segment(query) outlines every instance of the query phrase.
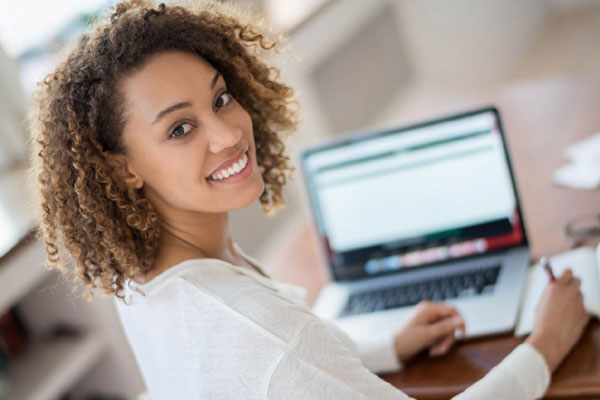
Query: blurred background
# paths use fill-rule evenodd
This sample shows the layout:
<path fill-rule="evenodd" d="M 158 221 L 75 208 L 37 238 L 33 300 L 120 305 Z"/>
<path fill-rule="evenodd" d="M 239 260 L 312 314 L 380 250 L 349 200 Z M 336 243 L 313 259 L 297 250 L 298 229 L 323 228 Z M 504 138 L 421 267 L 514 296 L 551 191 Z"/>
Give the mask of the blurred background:
<path fill-rule="evenodd" d="M 287 142 L 296 167 L 299 148 L 345 132 L 409 122 L 451 109 L 454 105 L 519 83 L 600 73 L 600 1 L 588 0 L 230 0 L 233 5 L 262 15 L 277 29 L 287 33 L 294 57 L 278 57 L 272 60 L 282 71 L 282 79 L 295 88 L 303 112 L 300 130 Z M 59 279 L 56 272 L 45 270 L 43 247 L 30 237 L 33 224 L 30 199 L 25 189 L 29 135 L 23 123 L 31 105 L 30 96 L 37 82 L 52 69 L 56 52 L 84 31 L 113 0 L 57 0 L 52 2 L 37 0 L 7 1 L 0 16 L 0 399 L 136 399 L 145 388 L 117 319 L 111 298 L 99 298 L 88 304 L 74 296 L 70 286 Z M 284 190 L 288 206 L 273 217 L 264 216 L 258 204 L 232 214 L 233 236 L 240 246 L 271 269 L 306 222 L 307 214 L 299 172 Z"/>

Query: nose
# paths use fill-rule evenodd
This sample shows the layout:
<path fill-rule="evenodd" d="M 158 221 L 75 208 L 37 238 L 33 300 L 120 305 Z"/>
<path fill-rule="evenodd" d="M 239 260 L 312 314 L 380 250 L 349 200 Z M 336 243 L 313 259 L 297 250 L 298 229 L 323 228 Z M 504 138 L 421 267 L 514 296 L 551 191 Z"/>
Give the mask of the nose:
<path fill-rule="evenodd" d="M 204 122 L 209 145 L 209 151 L 212 153 L 218 153 L 228 148 L 236 145 L 242 137 L 242 131 L 240 127 L 228 121 L 221 119 L 218 115 L 214 115 L 209 119 L 205 119 Z"/>

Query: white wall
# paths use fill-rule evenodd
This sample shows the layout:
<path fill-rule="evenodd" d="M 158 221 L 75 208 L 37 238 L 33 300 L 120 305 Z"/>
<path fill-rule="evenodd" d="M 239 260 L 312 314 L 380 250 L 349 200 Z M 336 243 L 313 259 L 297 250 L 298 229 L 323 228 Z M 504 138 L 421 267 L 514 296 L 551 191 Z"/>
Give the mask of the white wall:
<path fill-rule="evenodd" d="M 11 59 L 7 55 L 0 45 L 0 173 L 4 166 L 23 159 L 27 159 L 27 149 L 26 145 L 28 136 L 23 124 L 28 107 L 28 102 L 21 87 L 16 63 Z"/>
<path fill-rule="evenodd" d="M 416 1 L 404 0 L 397 3 L 398 18 L 407 42 L 408 52 L 417 73 L 416 79 L 425 79 L 432 83 L 446 87 L 459 86 L 473 88 L 488 86 L 492 82 L 507 77 L 537 35 L 543 28 L 549 14 L 549 3 L 544 0 L 454 0 L 450 1 L 438 0 L 422 0 Z"/>

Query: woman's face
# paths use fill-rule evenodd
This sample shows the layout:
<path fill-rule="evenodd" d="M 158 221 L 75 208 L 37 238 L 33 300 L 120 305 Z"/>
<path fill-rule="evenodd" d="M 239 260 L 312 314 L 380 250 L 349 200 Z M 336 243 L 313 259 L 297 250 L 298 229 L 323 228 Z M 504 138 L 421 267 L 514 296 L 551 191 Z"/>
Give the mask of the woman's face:
<path fill-rule="evenodd" d="M 213 213 L 224 212 L 245 207 L 258 198 L 265 188 L 257 163 L 251 117 L 228 92 L 224 79 L 210 64 L 195 54 L 179 51 L 170 51 L 157 54 L 147 61 L 142 68 L 123 80 L 120 88 L 125 100 L 125 116 L 126 122 L 123 137 L 128 153 L 121 160 L 127 171 L 121 173 L 122 179 L 131 186 L 138 188 L 142 187 L 146 196 L 159 211 L 167 212 L 172 209 Z"/>

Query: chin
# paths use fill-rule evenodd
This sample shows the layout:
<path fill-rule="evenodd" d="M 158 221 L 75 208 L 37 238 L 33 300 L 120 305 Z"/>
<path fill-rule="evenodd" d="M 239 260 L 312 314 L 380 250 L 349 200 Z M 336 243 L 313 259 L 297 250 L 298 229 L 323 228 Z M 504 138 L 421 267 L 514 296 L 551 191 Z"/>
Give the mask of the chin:
<path fill-rule="evenodd" d="M 237 204 L 233 207 L 231 211 L 244 208 L 249 206 L 260 198 L 265 189 L 265 185 L 263 180 L 262 175 L 258 174 L 258 179 L 246 188 L 243 192 L 236 196 Z"/>
<path fill-rule="evenodd" d="M 251 196 L 249 196 L 249 201 L 248 205 L 249 205 L 255 201 L 258 200 L 265 190 L 265 185 L 261 175 L 259 173 L 259 178 L 257 184 L 252 186 L 253 191 Z"/>

